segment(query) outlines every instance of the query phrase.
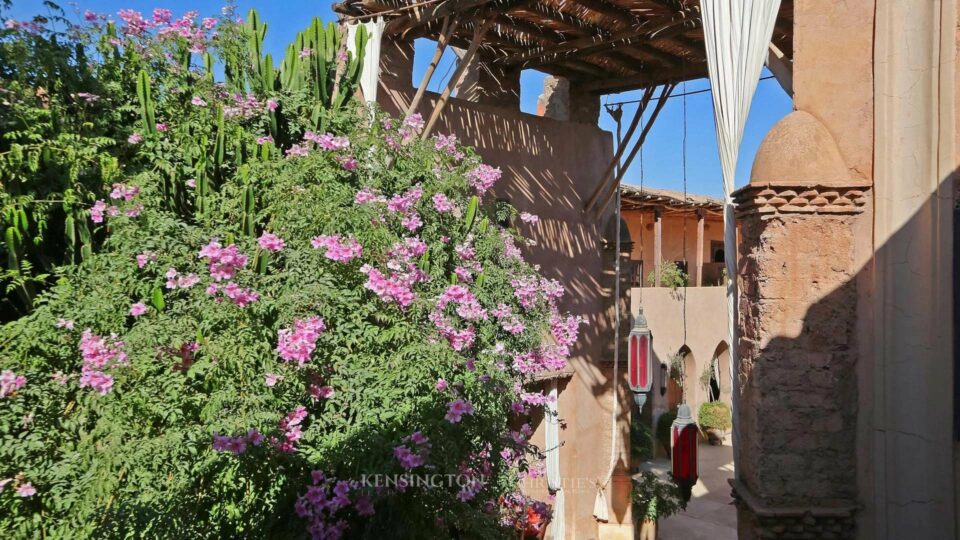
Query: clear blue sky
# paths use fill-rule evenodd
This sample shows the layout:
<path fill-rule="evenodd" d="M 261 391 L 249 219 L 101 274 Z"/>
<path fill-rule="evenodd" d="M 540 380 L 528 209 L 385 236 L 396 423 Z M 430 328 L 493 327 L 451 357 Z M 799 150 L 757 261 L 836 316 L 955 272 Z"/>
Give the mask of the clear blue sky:
<path fill-rule="evenodd" d="M 686 97 L 687 188 L 689 192 L 718 196 L 722 194 L 719 159 L 716 146 L 711 97 L 708 92 Z M 681 190 L 683 174 L 683 98 L 672 98 L 665 106 L 647 139 L 643 152 L 645 186 Z M 333 2 L 322 0 L 243 0 L 236 2 L 238 13 L 243 14 L 250 8 L 257 8 L 268 27 L 265 48 L 277 58 L 297 33 L 305 27 L 314 15 L 326 20 L 336 19 L 330 8 Z M 748 180 L 753 158 L 763 137 L 773 124 L 791 111 L 792 102 L 774 79 L 759 82 L 744 137 L 737 172 L 737 186 L 744 185 Z M 129 8 L 148 13 L 155 7 L 169 8 L 176 14 L 193 9 L 204 15 L 216 15 L 224 3 L 206 0 L 177 0 L 155 1 L 133 0 L 75 0 L 74 4 L 61 0 L 61 4 L 69 11 L 90 9 L 96 12 L 115 15 L 119 9 Z M 522 73 L 521 88 L 521 109 L 527 112 L 534 112 L 544 75 L 531 69 Z M 13 8 L 5 15 L 19 19 L 27 19 L 44 9 L 41 0 L 14 0 Z M 418 40 L 415 58 L 414 81 L 418 82 L 433 51 L 431 42 Z M 441 63 L 430 89 L 438 88 L 443 82 L 439 76 L 451 74 L 452 54 L 448 51 Z M 640 162 L 637 158 L 625 178 L 626 183 L 640 183 Z M 636 99 L 637 92 L 604 96 L 603 102 Z M 614 132 L 616 124 L 605 111 L 601 110 L 600 126 Z M 709 88 L 706 79 L 686 83 L 686 92 Z M 629 121 L 635 106 L 625 107 L 624 124 Z"/>

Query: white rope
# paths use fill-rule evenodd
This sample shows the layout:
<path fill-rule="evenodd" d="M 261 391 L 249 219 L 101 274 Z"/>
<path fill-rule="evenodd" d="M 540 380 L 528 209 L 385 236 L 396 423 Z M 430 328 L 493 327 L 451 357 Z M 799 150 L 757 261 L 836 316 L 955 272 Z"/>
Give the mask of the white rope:
<path fill-rule="evenodd" d="M 615 324 L 614 333 L 614 361 L 612 381 L 612 395 L 613 399 L 611 419 L 611 445 L 609 466 L 603 482 L 598 482 L 593 515 L 598 521 L 607 522 L 609 518 L 608 506 L 605 494 L 605 490 L 611 479 L 616 465 L 618 444 L 618 385 L 619 381 L 618 374 L 620 335 L 620 288 L 621 266 L 621 195 L 620 184 L 613 187 L 616 191 L 614 220 L 616 220 L 615 229 L 615 272 L 614 305 L 615 309 L 614 320 Z M 618 122 L 618 136 L 619 134 L 619 120 Z M 619 163 L 617 167 L 619 177 Z"/>
<path fill-rule="evenodd" d="M 728 333 L 733 412 L 733 433 L 735 474 L 739 476 L 741 469 L 739 461 L 739 428 L 737 420 L 739 407 L 739 365 L 736 329 L 737 318 L 736 245 L 735 210 L 732 197 L 738 154 L 750 106 L 759 78 L 780 6 L 780 0 L 701 0 L 703 27 L 714 108 L 718 147 L 722 166 L 724 195 L 724 250 L 727 275 Z"/>

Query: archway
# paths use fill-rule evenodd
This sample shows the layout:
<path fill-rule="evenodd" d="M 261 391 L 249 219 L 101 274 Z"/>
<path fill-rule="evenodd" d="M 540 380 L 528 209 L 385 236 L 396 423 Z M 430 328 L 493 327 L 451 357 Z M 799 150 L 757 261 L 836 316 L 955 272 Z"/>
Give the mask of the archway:
<path fill-rule="evenodd" d="M 684 345 L 679 350 L 677 354 L 679 361 L 679 368 L 681 375 L 682 401 L 690 405 L 692 410 L 696 410 L 696 407 L 699 403 L 698 398 L 699 374 L 697 370 L 695 358 L 692 352 L 688 346 Z"/>
<path fill-rule="evenodd" d="M 713 370 L 717 383 L 718 393 L 715 397 L 728 405 L 732 405 L 732 387 L 730 363 L 729 346 L 725 341 L 721 341 L 717 346 L 712 356 Z M 712 395 L 711 400 L 714 400 Z"/>

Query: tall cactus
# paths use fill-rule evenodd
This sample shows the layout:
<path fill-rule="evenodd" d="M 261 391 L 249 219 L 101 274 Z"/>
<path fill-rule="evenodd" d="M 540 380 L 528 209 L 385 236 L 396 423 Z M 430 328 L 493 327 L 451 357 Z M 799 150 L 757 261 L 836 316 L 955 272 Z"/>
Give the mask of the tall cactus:
<path fill-rule="evenodd" d="M 140 107 L 141 118 L 144 124 L 145 130 L 150 133 L 156 134 L 156 125 L 154 111 L 155 104 L 153 102 L 149 76 L 145 70 L 141 70 L 138 75 L 136 91 Z"/>

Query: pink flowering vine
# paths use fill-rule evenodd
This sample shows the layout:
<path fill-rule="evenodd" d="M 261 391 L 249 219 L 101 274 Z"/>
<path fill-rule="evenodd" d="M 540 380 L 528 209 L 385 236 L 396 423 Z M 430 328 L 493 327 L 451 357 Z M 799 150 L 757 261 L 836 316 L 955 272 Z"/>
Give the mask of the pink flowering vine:
<path fill-rule="evenodd" d="M 128 361 L 127 354 L 123 351 L 124 343 L 113 334 L 109 339 L 94 335 L 91 330 L 87 328 L 82 334 L 79 346 L 83 361 L 79 384 L 80 388 L 89 387 L 102 395 L 109 393 L 113 387 L 114 379 L 106 370 L 126 365 Z"/>
<path fill-rule="evenodd" d="M 300 366 L 309 361 L 310 357 L 316 346 L 319 336 L 326 328 L 324 321 L 319 316 L 304 320 L 300 319 L 294 321 L 293 329 L 287 328 L 278 330 L 278 343 L 275 352 L 286 362 L 296 361 Z"/>
<path fill-rule="evenodd" d="M 285 242 L 276 235 L 265 231 L 258 239 L 258 245 L 264 250 L 275 253 L 283 250 L 285 246 Z"/>
<path fill-rule="evenodd" d="M 464 415 L 473 415 L 475 411 L 473 405 L 461 398 L 459 398 L 448 404 L 448 409 L 444 419 L 451 423 L 459 423 Z"/>
<path fill-rule="evenodd" d="M 362 255 L 362 247 L 356 239 L 351 237 L 345 238 L 338 234 L 336 235 L 322 235 L 314 237 L 311 241 L 312 247 L 316 249 L 323 249 L 325 257 L 331 260 L 341 262 L 348 262 Z"/>
<path fill-rule="evenodd" d="M 27 381 L 25 376 L 16 374 L 10 370 L 3 370 L 0 374 L 0 398 L 3 398 L 14 393 L 17 390 L 25 385 Z"/>

